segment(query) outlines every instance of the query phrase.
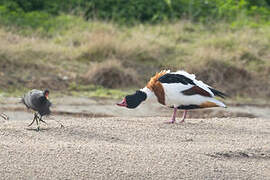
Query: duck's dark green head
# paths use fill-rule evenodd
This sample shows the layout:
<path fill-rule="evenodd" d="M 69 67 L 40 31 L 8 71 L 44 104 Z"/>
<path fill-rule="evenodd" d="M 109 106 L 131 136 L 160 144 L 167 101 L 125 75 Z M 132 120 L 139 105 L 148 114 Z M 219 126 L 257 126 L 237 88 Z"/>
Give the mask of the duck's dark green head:
<path fill-rule="evenodd" d="M 122 101 L 122 102 L 116 104 L 119 106 L 126 107 L 132 109 L 136 108 L 138 106 L 145 100 L 146 100 L 147 96 L 146 93 L 139 90 L 137 91 L 133 94 L 131 95 L 127 95 Z"/>

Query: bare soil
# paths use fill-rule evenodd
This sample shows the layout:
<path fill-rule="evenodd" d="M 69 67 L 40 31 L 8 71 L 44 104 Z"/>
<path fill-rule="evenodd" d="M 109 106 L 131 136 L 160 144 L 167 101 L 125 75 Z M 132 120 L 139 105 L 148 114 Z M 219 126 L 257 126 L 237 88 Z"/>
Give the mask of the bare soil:
<path fill-rule="evenodd" d="M 270 179 L 270 128 L 269 107 L 254 107 L 246 106 L 227 108 L 225 112 L 218 109 L 203 111 L 190 112 L 188 118 L 185 123 L 167 124 L 171 111 L 158 107 L 146 107 L 133 111 L 117 108 L 111 100 L 97 100 L 82 98 L 72 98 L 56 99 L 52 116 L 43 118 L 49 125 L 42 124 L 40 132 L 36 132 L 36 126 L 28 127 L 33 117 L 32 113 L 25 110 L 22 104 L 18 104 L 16 98 L 1 99 L 0 110 L 11 118 L 7 121 L 0 119 L 0 179 Z M 62 129 L 55 120 L 62 122 L 66 126 Z"/>

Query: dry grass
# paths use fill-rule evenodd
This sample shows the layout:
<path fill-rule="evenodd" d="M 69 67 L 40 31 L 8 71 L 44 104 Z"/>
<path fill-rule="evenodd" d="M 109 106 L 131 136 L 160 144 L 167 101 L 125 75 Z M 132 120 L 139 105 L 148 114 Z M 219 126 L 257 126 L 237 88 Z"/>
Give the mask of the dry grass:
<path fill-rule="evenodd" d="M 269 87 L 265 86 L 267 83 L 267 81 L 259 78 L 257 75 L 247 71 L 243 68 L 236 67 L 222 61 L 217 61 L 213 60 L 205 62 L 200 68 L 195 66 L 193 71 L 195 71 L 199 79 L 203 79 L 206 82 L 210 84 L 214 87 L 220 88 L 221 87 L 223 91 L 228 92 L 232 97 L 237 96 L 241 96 L 249 94 L 258 94 L 266 96 L 268 95 L 267 88 Z"/>
<path fill-rule="evenodd" d="M 86 83 L 92 83 L 90 84 L 100 85 L 107 88 L 114 88 L 129 87 L 129 86 L 133 87 L 138 85 L 138 76 L 134 70 L 129 68 L 124 68 L 120 61 L 114 60 L 107 60 L 107 61 L 100 63 L 94 63 L 91 65 L 89 70 L 84 77 L 86 81 Z"/>
<path fill-rule="evenodd" d="M 198 24 L 193 24 L 187 21 L 183 21 L 174 24 L 140 25 L 133 27 L 118 27 L 109 23 L 95 22 L 85 23 L 56 34 L 50 38 L 44 38 L 37 35 L 30 37 L 26 37 L 0 29 L 0 57 L 1 79 L 0 83 L 2 87 L 25 86 L 29 88 L 37 85 L 42 86 L 46 81 L 45 85 L 57 89 L 61 89 L 67 86 L 70 82 L 89 83 L 99 84 L 109 88 L 122 87 L 128 87 L 132 85 L 143 86 L 136 81 L 146 82 L 150 76 L 161 69 L 183 69 L 196 74 L 203 80 L 230 94 L 239 95 L 264 96 L 269 93 L 270 51 L 270 27 L 265 27 L 258 29 L 245 28 L 239 29 L 230 29 L 228 25 L 220 23 L 212 27 L 208 27 Z M 108 77 L 114 77 L 111 81 Z"/>

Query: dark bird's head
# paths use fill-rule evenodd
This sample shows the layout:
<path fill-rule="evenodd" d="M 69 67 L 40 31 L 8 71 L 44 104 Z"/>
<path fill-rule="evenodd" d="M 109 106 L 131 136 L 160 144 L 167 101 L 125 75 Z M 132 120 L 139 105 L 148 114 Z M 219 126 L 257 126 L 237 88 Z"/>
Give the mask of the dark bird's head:
<path fill-rule="evenodd" d="M 147 94 L 146 93 L 139 90 L 135 92 L 135 93 L 131 95 L 127 95 L 122 101 L 122 102 L 116 104 L 119 106 L 130 108 L 132 109 L 137 107 L 139 104 L 145 100 L 146 100 L 147 96 Z"/>
<path fill-rule="evenodd" d="M 49 90 L 47 89 L 46 88 L 43 92 L 44 96 L 48 99 L 49 94 Z"/>

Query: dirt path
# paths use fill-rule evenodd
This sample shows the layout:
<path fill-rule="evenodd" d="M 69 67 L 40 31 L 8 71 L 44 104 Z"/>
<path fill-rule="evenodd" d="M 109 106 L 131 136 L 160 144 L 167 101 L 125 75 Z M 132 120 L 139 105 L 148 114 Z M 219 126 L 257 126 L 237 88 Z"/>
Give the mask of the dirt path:
<path fill-rule="evenodd" d="M 129 118 L 122 117 L 100 118 L 76 118 L 68 116 L 57 116 L 53 117 L 63 122 L 67 126 L 61 130 L 56 122 L 48 118 L 49 126 L 43 125 L 40 132 L 35 132 L 35 128 L 26 128 L 32 115 L 28 113 L 8 112 L 13 117 L 17 116 L 17 120 L 0 121 L 0 169 L 1 179 L 183 179 L 266 179 L 270 177 L 270 123 L 269 119 L 253 118 L 223 118 L 201 119 L 188 119 L 185 124 L 165 124 L 167 117 L 148 117 L 141 118 L 137 117 Z"/>
<path fill-rule="evenodd" d="M 9 121 L 0 120 L 0 179 L 137 179 L 270 179 L 270 120 L 267 116 L 267 109 L 256 107 L 262 110 L 264 117 L 257 118 L 237 117 L 232 116 L 239 115 L 239 111 L 218 112 L 218 110 L 196 113 L 190 113 L 190 117 L 198 117 L 189 119 L 183 124 L 166 124 L 165 121 L 169 120 L 170 111 L 164 110 L 157 112 L 152 109 L 131 111 L 109 109 L 115 104 L 108 105 L 108 102 L 102 101 L 101 102 L 88 99 L 57 101 L 53 110 L 58 113 L 44 119 L 50 124 L 42 126 L 40 133 L 35 130 L 35 124 L 32 128 L 27 127 L 32 118 L 32 113 L 23 110 L 22 105 L 16 103 L 17 99 L 10 99 L 2 102 L 0 109 L 10 116 Z M 110 112 L 121 115 L 121 117 L 101 117 L 102 115 L 110 116 Z M 61 128 L 53 119 L 60 120 L 66 128 Z M 139 113 L 143 114 L 147 112 L 150 117 L 140 117 Z M 225 116 L 225 118 L 211 118 L 211 116 Z M 104 108 L 109 113 L 105 114 Z M 100 110 L 96 113 L 95 108 Z M 201 116 L 207 118 L 197 118 Z"/>
<path fill-rule="evenodd" d="M 120 100 L 98 99 L 94 99 L 79 97 L 63 97 L 61 98 L 56 98 L 52 99 L 53 106 L 52 108 L 53 114 L 63 115 L 64 114 L 81 116 L 94 117 L 145 117 L 158 116 L 165 117 L 171 116 L 172 112 L 172 109 L 159 105 L 158 103 L 150 105 L 144 104 L 135 109 L 120 108 L 115 104 Z M 263 105 L 259 106 L 255 105 L 231 105 L 229 104 L 227 109 L 221 108 L 203 109 L 191 111 L 188 114 L 188 118 L 201 118 L 224 117 L 253 117 L 270 118 L 270 105 Z M 19 104 L 20 98 L 0 98 L 0 111 L 26 111 L 26 109 L 20 102 Z M 181 116 L 182 111 L 178 111 L 179 116 Z"/>

